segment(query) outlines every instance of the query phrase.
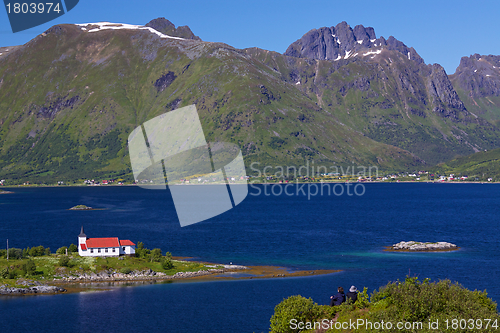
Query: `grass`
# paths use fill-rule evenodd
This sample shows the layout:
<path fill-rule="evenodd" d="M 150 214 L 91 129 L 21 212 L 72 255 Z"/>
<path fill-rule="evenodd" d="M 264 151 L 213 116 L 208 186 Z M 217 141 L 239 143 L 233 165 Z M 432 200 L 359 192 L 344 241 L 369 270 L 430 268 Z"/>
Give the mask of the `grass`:
<path fill-rule="evenodd" d="M 102 271 L 113 270 L 117 272 L 127 269 L 130 271 L 142 271 L 151 269 L 152 271 L 165 273 L 167 275 L 173 275 L 179 272 L 193 272 L 211 269 L 206 264 L 195 262 L 172 260 L 174 267 L 167 270 L 163 269 L 161 262 L 153 262 L 148 259 L 133 257 L 109 257 L 105 258 L 99 257 L 82 257 L 75 253 L 69 255 L 70 261 L 68 266 L 60 266 L 60 259 L 65 256 L 54 254 L 20 259 L 11 259 L 7 260 L 5 257 L 0 259 L 0 273 L 4 273 L 7 268 L 11 271 L 16 272 L 16 278 L 10 278 L 0 277 L 0 284 L 6 284 L 10 286 L 17 286 L 16 281 L 21 278 L 40 281 L 50 281 L 54 279 L 58 279 L 63 275 L 80 275 L 84 273 L 98 273 Z M 36 271 L 30 275 L 26 275 L 21 268 L 30 260 L 34 260 L 36 267 Z"/>

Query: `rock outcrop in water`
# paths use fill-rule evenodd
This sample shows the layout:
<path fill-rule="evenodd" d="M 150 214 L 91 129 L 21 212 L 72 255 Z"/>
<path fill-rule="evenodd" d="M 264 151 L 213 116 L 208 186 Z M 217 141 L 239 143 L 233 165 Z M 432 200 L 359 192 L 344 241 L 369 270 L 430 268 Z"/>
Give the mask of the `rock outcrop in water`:
<path fill-rule="evenodd" d="M 29 286 L 25 288 L 10 287 L 7 285 L 0 285 L 0 295 L 12 295 L 35 294 L 50 294 L 57 293 L 66 292 L 66 289 L 59 287 L 55 286 L 41 285 L 33 286 Z"/>
<path fill-rule="evenodd" d="M 388 248 L 389 251 L 416 251 L 414 252 L 421 251 L 450 251 L 457 250 L 460 248 L 456 245 L 451 243 L 445 242 L 422 242 L 410 241 L 406 242 L 402 241 Z"/>
<path fill-rule="evenodd" d="M 78 205 L 76 206 L 75 206 L 69 209 L 70 210 L 91 210 L 94 208 L 90 207 L 89 207 L 85 205 Z"/>

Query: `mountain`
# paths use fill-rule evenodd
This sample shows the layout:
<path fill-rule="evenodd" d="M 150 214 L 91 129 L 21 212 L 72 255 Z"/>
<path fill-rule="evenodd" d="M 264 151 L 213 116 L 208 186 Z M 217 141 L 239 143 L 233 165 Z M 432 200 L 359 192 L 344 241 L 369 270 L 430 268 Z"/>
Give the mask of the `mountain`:
<path fill-rule="evenodd" d="M 168 20 L 163 17 L 151 20 L 147 25 L 146 23 L 146 27 L 150 27 L 163 34 L 176 37 L 180 37 L 186 39 L 191 39 L 201 41 L 199 37 L 194 35 L 190 28 L 187 26 L 180 26 L 176 28 L 175 25 Z"/>
<path fill-rule="evenodd" d="M 291 56 L 309 60 L 305 76 L 313 79 L 301 83 L 302 89 L 316 95 L 321 106 L 332 109 L 341 120 L 349 126 L 362 132 L 372 139 L 404 149 L 420 157 L 428 164 L 435 164 L 452 158 L 458 155 L 465 155 L 499 146 L 498 127 L 484 119 L 480 118 L 469 112 L 457 93 L 443 68 L 437 64 L 427 66 L 416 51 L 391 36 L 387 40 L 383 37 L 377 38 L 373 28 L 360 25 L 353 28 L 343 22 L 334 27 L 311 30 L 300 39 L 290 45 L 285 54 Z"/>
<path fill-rule="evenodd" d="M 249 174 L 267 166 L 299 166 L 314 162 L 315 166 L 375 166 L 382 170 L 414 169 L 478 151 L 500 147 L 499 128 L 487 120 L 471 113 L 461 101 L 443 68 L 438 65 L 426 65 L 416 51 L 393 37 L 376 39 L 374 29 L 357 26 L 353 29 L 344 22 L 334 27 L 312 30 L 291 45 L 284 54 L 253 48 L 240 50 L 225 44 L 200 41 L 188 27 L 177 27 L 162 17 L 142 26 L 105 23 L 82 25 L 57 25 L 25 44 L 0 55 L 0 178 L 16 181 L 31 179 L 38 182 L 99 177 L 132 177 L 126 139 L 135 127 L 159 115 L 186 105 L 196 104 L 207 141 L 225 141 L 235 143 L 241 147 Z"/>
<path fill-rule="evenodd" d="M 497 125 L 500 125 L 500 56 L 475 54 L 469 57 L 463 57 L 456 71 L 450 78 L 453 85 L 467 109 L 477 116 L 488 120 Z"/>

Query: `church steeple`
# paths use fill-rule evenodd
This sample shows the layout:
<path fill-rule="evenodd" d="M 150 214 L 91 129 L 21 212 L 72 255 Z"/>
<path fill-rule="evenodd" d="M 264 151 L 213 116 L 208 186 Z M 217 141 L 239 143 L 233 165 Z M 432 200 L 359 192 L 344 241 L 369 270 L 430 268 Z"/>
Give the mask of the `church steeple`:
<path fill-rule="evenodd" d="M 79 238 L 82 237 L 86 238 L 88 236 L 85 235 L 83 225 L 81 228 L 81 231 L 79 235 L 78 236 Z"/>

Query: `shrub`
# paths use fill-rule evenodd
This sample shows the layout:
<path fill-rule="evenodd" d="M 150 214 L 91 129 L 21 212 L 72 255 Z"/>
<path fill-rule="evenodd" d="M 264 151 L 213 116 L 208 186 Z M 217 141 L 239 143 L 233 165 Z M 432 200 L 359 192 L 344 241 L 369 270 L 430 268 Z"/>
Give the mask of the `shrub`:
<path fill-rule="evenodd" d="M 56 252 L 56 254 L 60 254 L 65 255 L 66 253 L 67 247 L 65 246 L 58 248 Z"/>
<path fill-rule="evenodd" d="M 68 248 L 68 252 L 78 252 L 78 248 L 75 244 L 71 244 Z"/>
<path fill-rule="evenodd" d="M 41 244 L 40 246 L 34 247 L 30 249 L 28 247 L 28 252 L 29 256 L 35 257 L 36 256 L 43 256 L 45 253 L 45 249 Z"/>
<path fill-rule="evenodd" d="M 160 262 L 160 261 L 162 258 L 162 253 L 161 249 L 157 248 L 156 248 L 152 250 L 150 256 L 150 261 L 153 262 Z"/>
<path fill-rule="evenodd" d="M 149 256 L 150 250 L 144 247 L 144 243 L 142 242 L 138 242 L 137 247 L 135 253 L 136 257 L 142 258 L 146 258 Z"/>
<path fill-rule="evenodd" d="M 473 291 L 466 289 L 457 283 L 453 283 L 449 280 L 445 280 L 432 283 L 427 278 L 423 282 L 414 277 L 407 277 L 403 283 L 399 281 L 390 283 L 374 292 L 371 298 L 371 303 L 376 306 L 378 302 L 383 302 L 386 309 L 378 314 L 376 318 L 385 319 L 403 319 L 407 321 L 426 321 L 430 318 L 444 320 L 454 318 L 467 319 L 488 318 L 498 318 L 497 308 L 496 303 L 487 297 L 487 293 L 475 290 Z"/>
<path fill-rule="evenodd" d="M 64 267 L 68 267 L 70 262 L 70 258 L 67 256 L 62 256 L 59 260 L 59 265 Z"/>
<path fill-rule="evenodd" d="M 132 271 L 129 267 L 125 267 L 121 269 L 120 272 L 124 274 L 128 274 L 132 272 Z"/>
<path fill-rule="evenodd" d="M 172 259 L 168 258 L 169 257 L 164 257 L 163 259 L 162 257 L 161 263 L 162 267 L 164 270 L 168 270 L 174 268 L 174 263 L 173 265 Z"/>
<path fill-rule="evenodd" d="M 27 276 L 31 276 L 35 275 L 36 271 L 36 266 L 35 262 L 31 259 L 24 263 L 22 267 L 22 271 L 26 273 L 24 274 Z"/>
<path fill-rule="evenodd" d="M 271 332 L 281 333 L 290 332 L 298 332 L 303 331 L 298 328 L 294 329 L 292 324 L 292 320 L 296 320 L 296 323 L 303 322 L 302 323 L 319 321 L 324 318 L 333 317 L 338 307 L 321 306 L 314 302 L 311 298 L 307 299 L 299 295 L 295 295 L 285 299 L 275 307 L 275 311 L 271 319 Z"/>
<path fill-rule="evenodd" d="M 7 253 L 7 250 L 1 249 L 0 250 L 0 256 L 1 258 L 5 258 Z"/>
<path fill-rule="evenodd" d="M 429 327 L 428 322 L 439 322 L 439 330 L 447 319 L 451 326 L 453 318 L 463 321 L 470 325 L 472 319 L 476 325 L 477 318 L 486 318 L 491 319 L 491 324 L 500 322 L 500 317 L 497 311 L 497 304 L 487 297 L 486 292 L 469 290 L 456 283 L 446 280 L 431 283 L 429 279 L 420 282 L 417 277 L 407 277 L 404 282 L 397 281 L 389 283 L 373 293 L 368 302 L 367 287 L 358 296 L 358 300 L 353 304 L 343 304 L 337 307 L 319 306 L 311 300 L 300 296 L 292 296 L 278 304 L 271 319 L 271 332 L 295 332 L 290 320 L 295 319 L 299 322 L 317 322 L 322 323 L 322 319 L 333 319 L 336 311 L 338 310 L 337 323 L 355 321 L 361 318 L 368 322 L 396 322 L 423 323 L 423 327 L 418 329 L 419 333 L 436 332 L 435 328 Z M 314 332 L 313 326 L 305 327 L 308 332 Z M 461 329 L 460 332 L 475 332 L 476 330 Z M 455 332 L 458 330 L 448 329 L 438 331 Z"/>
<path fill-rule="evenodd" d="M 17 248 L 11 248 L 8 250 L 9 258 L 10 259 L 19 259 L 23 258 L 23 251 L 21 249 Z"/>

